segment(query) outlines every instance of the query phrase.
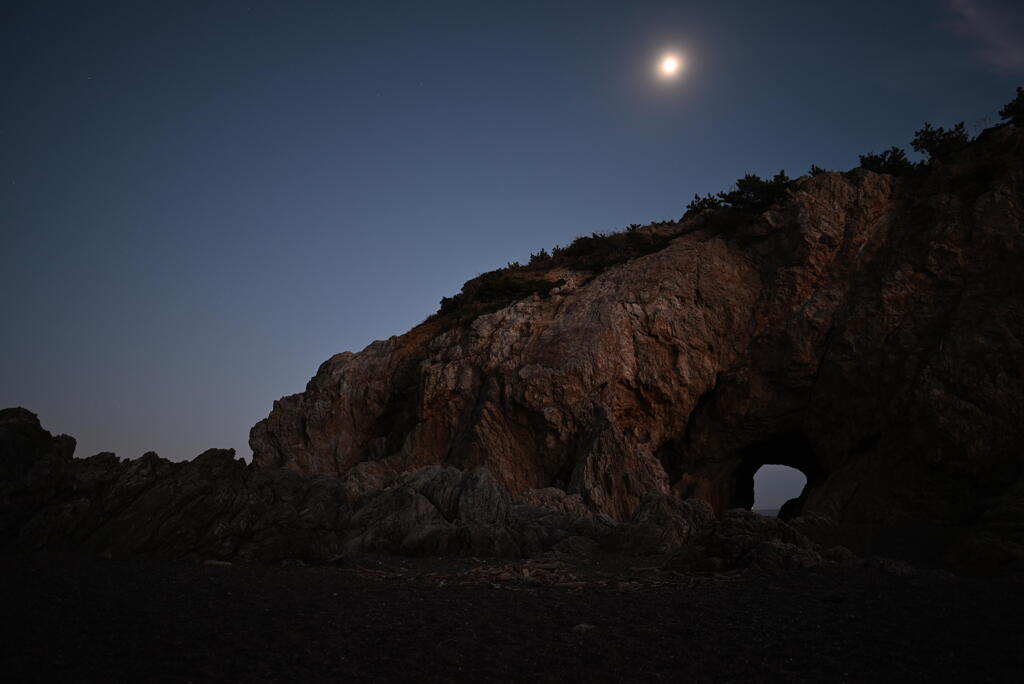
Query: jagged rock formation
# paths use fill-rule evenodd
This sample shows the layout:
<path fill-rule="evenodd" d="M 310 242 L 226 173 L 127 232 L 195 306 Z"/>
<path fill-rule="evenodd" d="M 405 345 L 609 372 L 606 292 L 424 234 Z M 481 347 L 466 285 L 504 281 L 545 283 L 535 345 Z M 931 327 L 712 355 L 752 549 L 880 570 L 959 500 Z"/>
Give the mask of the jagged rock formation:
<path fill-rule="evenodd" d="M 586 512 L 628 522 L 649 494 L 707 501 L 717 512 L 752 505 L 752 475 L 765 462 L 795 466 L 808 476 L 807 488 L 783 512 L 809 535 L 861 549 L 935 560 L 945 555 L 1010 567 L 1024 559 L 1024 382 L 1024 130 L 1004 125 L 990 130 L 947 163 L 932 162 L 926 172 L 902 178 L 859 170 L 802 178 L 769 211 L 734 225 L 703 215 L 656 230 L 672 238 L 667 247 L 596 273 L 561 263 L 548 271 L 534 269 L 532 278 L 550 283 L 526 298 L 472 317 L 442 314 L 403 335 L 328 359 L 301 394 L 283 398 L 250 435 L 258 467 L 339 477 L 353 506 L 369 493 L 389 488 L 400 499 L 407 474 L 432 465 L 488 474 L 518 502 L 551 487 Z"/>
<path fill-rule="evenodd" d="M 363 492 L 354 500 L 345 482 L 333 477 L 305 477 L 286 469 L 260 469 L 234 458 L 234 450 L 210 449 L 189 462 L 172 463 L 150 452 L 135 460 L 122 460 L 107 452 L 83 459 L 73 459 L 74 440 L 64 435 L 53 437 L 30 411 L 19 408 L 0 411 L 0 548 L 82 550 L 117 558 L 144 556 L 267 563 L 298 560 L 317 563 L 342 562 L 350 554 L 368 552 L 411 554 L 465 554 L 518 557 L 548 552 L 587 554 L 601 549 L 641 554 L 677 551 L 713 518 L 709 507 L 702 502 L 679 502 L 657 494 L 648 495 L 632 520 L 625 524 L 584 510 L 577 499 L 556 490 L 531 491 L 517 502 L 484 468 L 465 471 L 433 465 L 404 474 L 390 487 Z"/>

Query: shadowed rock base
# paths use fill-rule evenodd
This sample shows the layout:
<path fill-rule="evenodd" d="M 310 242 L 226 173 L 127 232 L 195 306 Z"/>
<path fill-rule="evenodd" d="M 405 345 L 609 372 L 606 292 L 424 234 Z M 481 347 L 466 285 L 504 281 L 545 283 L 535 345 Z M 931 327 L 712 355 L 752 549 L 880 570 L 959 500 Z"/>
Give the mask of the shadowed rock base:
<path fill-rule="evenodd" d="M 0 541 L 9 549 L 83 550 L 111 558 L 188 558 L 205 561 L 343 563 L 345 557 L 374 552 L 405 555 L 520 557 L 549 553 L 580 557 L 607 551 L 645 556 L 686 552 L 674 561 L 678 567 L 715 568 L 812 566 L 849 558 L 830 557 L 785 522 L 742 511 L 730 512 L 717 522 L 708 503 L 650 492 L 626 522 L 589 512 L 577 498 L 554 488 L 531 490 L 514 497 L 482 466 L 469 471 L 431 465 L 409 472 L 384 489 L 363 491 L 357 496 L 338 478 L 323 476 L 307 478 L 287 469 L 269 470 L 246 465 L 229 450 L 210 449 L 189 462 L 172 463 L 150 452 L 138 460 L 120 460 L 108 453 L 78 460 L 72 457 L 73 440 L 44 431 L 35 415 L 23 409 L 0 410 L 0 441 L 8 457 L 0 485 Z"/>

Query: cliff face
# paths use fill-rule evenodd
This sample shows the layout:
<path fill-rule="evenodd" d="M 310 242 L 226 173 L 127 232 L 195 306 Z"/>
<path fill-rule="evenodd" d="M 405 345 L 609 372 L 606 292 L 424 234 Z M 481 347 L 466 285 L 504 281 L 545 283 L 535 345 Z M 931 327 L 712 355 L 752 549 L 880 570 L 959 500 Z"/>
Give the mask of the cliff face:
<path fill-rule="evenodd" d="M 801 179 L 768 211 L 738 225 L 725 225 L 704 214 L 663 229 L 676 235 L 665 248 L 594 274 L 561 265 L 538 277 L 565 283 L 470 320 L 441 315 L 407 333 L 327 360 L 302 393 L 281 399 L 250 434 L 255 465 L 339 476 L 353 500 L 425 465 L 440 464 L 466 471 L 483 466 L 516 497 L 550 486 L 580 496 L 586 509 L 626 520 L 649 492 L 707 500 L 716 511 L 753 504 L 753 473 L 766 462 L 798 467 L 809 477 L 805 492 L 783 514 L 819 536 L 867 550 L 925 554 L 983 543 L 986 553 L 1015 555 L 1024 521 L 1024 130 L 1008 126 L 989 130 L 952 160 L 906 178 L 868 172 L 826 173 Z"/>

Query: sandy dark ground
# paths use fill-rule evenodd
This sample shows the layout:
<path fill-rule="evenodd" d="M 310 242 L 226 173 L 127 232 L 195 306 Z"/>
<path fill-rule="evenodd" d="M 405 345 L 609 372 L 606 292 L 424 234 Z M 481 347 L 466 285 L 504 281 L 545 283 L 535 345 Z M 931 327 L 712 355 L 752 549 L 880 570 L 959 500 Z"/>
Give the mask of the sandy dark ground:
<path fill-rule="evenodd" d="M 339 567 L 273 567 L 217 566 L 184 562 L 114 561 L 80 555 L 0 554 L 0 602 L 3 612 L 0 658 L 5 681 L 628 681 L 1018 681 L 1024 670 L 1024 585 L 1019 579 L 975 580 L 934 573 L 899 574 L 872 567 L 713 575 L 685 575 L 651 569 L 653 559 L 607 559 L 569 565 L 548 560 L 520 563 L 359 558 Z"/>

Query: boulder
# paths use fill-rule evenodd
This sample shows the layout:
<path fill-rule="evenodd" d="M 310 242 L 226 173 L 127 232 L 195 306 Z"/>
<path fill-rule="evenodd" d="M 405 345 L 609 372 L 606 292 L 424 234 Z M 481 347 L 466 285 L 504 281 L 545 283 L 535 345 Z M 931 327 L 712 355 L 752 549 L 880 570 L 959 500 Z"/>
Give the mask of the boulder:
<path fill-rule="evenodd" d="M 764 570 L 813 567 L 826 563 L 822 549 L 781 519 L 768 517 L 742 509 L 729 510 L 679 550 L 669 563 L 669 567 L 679 569 L 719 571 L 752 568 Z M 841 554 L 832 556 L 839 562 Z"/>

